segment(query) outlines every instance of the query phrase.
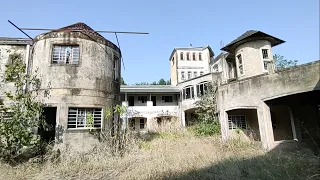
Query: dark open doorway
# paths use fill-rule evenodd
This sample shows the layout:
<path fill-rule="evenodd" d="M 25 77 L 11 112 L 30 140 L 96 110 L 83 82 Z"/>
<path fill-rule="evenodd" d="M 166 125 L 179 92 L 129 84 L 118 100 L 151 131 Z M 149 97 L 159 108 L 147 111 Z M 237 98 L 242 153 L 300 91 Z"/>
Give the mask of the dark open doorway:
<path fill-rule="evenodd" d="M 156 98 L 157 100 L 156 96 L 151 96 L 151 101 L 153 102 L 153 106 L 156 106 Z"/>
<path fill-rule="evenodd" d="M 56 119 L 57 107 L 47 107 L 43 108 L 43 115 L 47 125 L 44 128 L 42 127 L 39 128 L 39 133 L 41 137 L 42 140 L 46 142 L 50 142 L 55 140 L 55 135 Z"/>

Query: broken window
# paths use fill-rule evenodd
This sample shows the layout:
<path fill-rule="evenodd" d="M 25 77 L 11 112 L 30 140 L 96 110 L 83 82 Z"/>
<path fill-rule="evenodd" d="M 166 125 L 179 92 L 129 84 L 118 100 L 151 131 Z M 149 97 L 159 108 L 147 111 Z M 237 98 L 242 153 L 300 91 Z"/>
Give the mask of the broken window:
<path fill-rule="evenodd" d="M 140 129 L 144 129 L 145 127 L 145 119 L 141 118 L 143 119 L 140 119 Z"/>
<path fill-rule="evenodd" d="M 262 49 L 262 53 L 263 59 L 268 59 L 269 58 L 268 53 L 268 49 Z"/>
<path fill-rule="evenodd" d="M 192 86 L 190 86 L 183 89 L 183 99 L 187 99 L 194 98 L 194 87 Z"/>
<path fill-rule="evenodd" d="M 229 130 L 230 129 L 247 129 L 246 121 L 246 117 L 242 115 L 228 115 Z"/>
<path fill-rule="evenodd" d="M 114 76 L 114 80 L 119 80 L 119 56 L 118 58 L 115 54 L 114 56 L 113 69 L 114 73 L 113 71 Z"/>
<path fill-rule="evenodd" d="M 190 53 L 188 51 L 187 56 L 187 60 L 190 60 Z"/>
<path fill-rule="evenodd" d="M 238 63 L 238 67 L 240 75 L 244 74 L 243 67 L 243 63 L 241 54 L 239 54 L 238 56 L 237 54 Z"/>
<path fill-rule="evenodd" d="M 90 128 L 92 127 L 97 128 L 101 128 L 102 113 L 102 109 L 96 108 L 69 108 L 68 117 L 68 128 Z M 90 122 L 91 119 L 89 118 L 92 118 L 93 122 Z"/>
<path fill-rule="evenodd" d="M 189 79 L 193 78 L 191 76 L 191 71 L 188 71 L 188 76 L 187 74 L 188 78 Z"/>
<path fill-rule="evenodd" d="M 173 102 L 173 97 L 171 96 L 162 96 L 162 102 L 168 103 L 169 102 Z"/>
<path fill-rule="evenodd" d="M 197 71 L 194 71 L 193 76 L 193 77 L 197 77 L 198 75 L 197 76 Z"/>
<path fill-rule="evenodd" d="M 52 64 L 79 64 L 79 46 L 77 45 L 71 45 L 73 46 L 67 45 L 54 45 L 53 50 L 52 60 Z"/>
<path fill-rule="evenodd" d="M 185 72 L 183 70 L 181 73 L 181 80 L 185 80 Z"/>
<path fill-rule="evenodd" d="M 146 103 L 147 101 L 147 96 L 138 96 L 138 101 L 140 101 L 142 103 Z"/>

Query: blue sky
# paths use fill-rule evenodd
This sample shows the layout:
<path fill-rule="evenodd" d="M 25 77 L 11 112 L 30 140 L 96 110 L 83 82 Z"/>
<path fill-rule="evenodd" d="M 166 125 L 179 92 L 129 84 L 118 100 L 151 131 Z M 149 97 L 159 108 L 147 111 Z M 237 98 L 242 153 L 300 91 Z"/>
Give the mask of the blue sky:
<path fill-rule="evenodd" d="M 298 59 L 300 64 L 312 61 L 319 60 L 319 0 L 270 0 L 266 1 L 250 0 L 244 0 L 240 1 L 230 0 L 215 1 L 211 0 L 194 1 L 188 0 L 170 0 L 154 1 L 140 0 L 130 1 L 118 0 L 92 1 L 57 0 L 53 1 L 35 0 L 12 0 L 1 2 L 0 21 L 0 37 L 23 37 L 25 36 L 7 22 L 8 18 L 21 27 L 44 28 L 58 28 L 78 22 L 83 22 L 96 30 L 133 31 L 149 32 L 149 35 L 119 35 L 120 44 L 124 59 L 125 70 L 122 69 L 122 75 L 127 83 L 132 84 L 136 82 L 152 82 L 161 78 L 170 79 L 169 57 L 174 47 L 188 47 L 190 43 L 194 46 L 201 46 L 210 45 L 217 56 L 220 51 L 220 42 L 228 43 L 248 30 L 259 30 L 282 39 L 287 42 L 274 48 L 273 52 L 283 55 L 288 59 Z M 102 34 L 108 39 L 116 43 L 114 35 L 110 34 Z M 33 36 L 41 32 L 27 32 Z"/>

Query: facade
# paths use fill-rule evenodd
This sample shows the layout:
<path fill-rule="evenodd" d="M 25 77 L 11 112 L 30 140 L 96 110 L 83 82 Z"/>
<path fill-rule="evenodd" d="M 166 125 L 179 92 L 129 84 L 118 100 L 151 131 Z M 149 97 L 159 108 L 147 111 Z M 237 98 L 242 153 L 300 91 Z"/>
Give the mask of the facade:
<path fill-rule="evenodd" d="M 313 62 L 282 70 L 275 70 L 272 49 L 285 41 L 260 31 L 249 30 L 221 49 L 223 52 L 215 57 L 213 52 L 209 46 L 201 47 L 174 48 L 170 56 L 171 85 L 119 86 L 121 52 L 114 44 L 107 40 L 83 23 L 78 23 L 58 30 L 39 35 L 32 41 L 19 38 L 0 38 L 0 73 L 3 73 L 4 65 L 10 62 L 10 52 L 17 52 L 21 54 L 27 65 L 27 72 L 31 74 L 37 72 L 42 78 L 42 92 L 46 90 L 48 83 L 51 87 L 50 97 L 45 98 L 45 103 L 49 106 L 44 109 L 48 123 L 55 127 L 53 134 L 56 138 L 57 142 L 72 143 L 81 148 L 92 145 L 95 141 L 87 132 L 86 121 L 89 113 L 93 115 L 95 129 L 107 128 L 113 122 L 106 122 L 103 117 L 106 109 L 121 103 L 128 110 L 120 117 L 124 128 L 127 124 L 132 130 L 140 132 L 157 131 L 165 124 L 179 128 L 192 125 L 196 107 L 195 103 L 208 89 L 209 84 L 217 85 L 217 98 L 216 111 L 221 125 L 222 139 L 226 140 L 239 135 L 244 138 L 260 141 L 266 149 L 271 149 L 279 144 L 300 145 L 312 148 L 320 147 L 320 61 Z M 5 91 L 12 89 L 13 84 L 1 84 L 0 95 Z M 82 141 L 89 138 L 91 141 Z M 83 32 L 74 31 L 79 29 Z"/>
<path fill-rule="evenodd" d="M 169 59 L 170 61 L 171 82 L 171 86 L 172 85 L 176 86 L 177 84 L 187 80 L 201 76 L 210 72 L 209 65 L 209 64 L 212 59 L 214 55 L 214 54 L 210 46 L 206 46 L 204 47 L 200 47 L 178 48 L 174 48 Z"/>

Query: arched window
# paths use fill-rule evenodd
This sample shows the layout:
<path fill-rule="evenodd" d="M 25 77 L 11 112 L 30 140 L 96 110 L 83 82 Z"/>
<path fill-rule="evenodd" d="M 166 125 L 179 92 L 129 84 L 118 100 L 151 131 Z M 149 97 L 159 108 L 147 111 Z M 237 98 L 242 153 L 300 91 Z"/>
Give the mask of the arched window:
<path fill-rule="evenodd" d="M 193 59 L 195 62 L 196 58 L 196 53 L 193 53 Z"/>
<path fill-rule="evenodd" d="M 185 80 L 185 74 L 183 70 L 181 73 L 181 80 Z"/>
<path fill-rule="evenodd" d="M 199 53 L 199 60 L 202 60 L 202 53 Z"/>
<path fill-rule="evenodd" d="M 180 54 L 180 60 L 184 60 L 184 57 L 182 56 L 184 56 L 182 51 Z"/>
<path fill-rule="evenodd" d="M 190 60 L 190 53 L 188 51 L 187 56 L 187 60 Z"/>

